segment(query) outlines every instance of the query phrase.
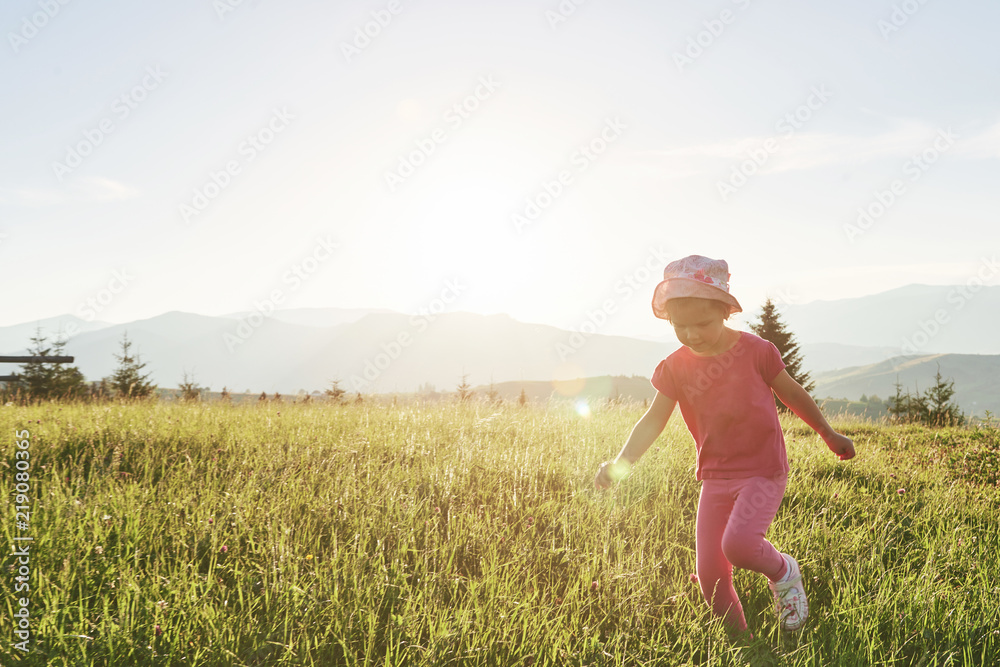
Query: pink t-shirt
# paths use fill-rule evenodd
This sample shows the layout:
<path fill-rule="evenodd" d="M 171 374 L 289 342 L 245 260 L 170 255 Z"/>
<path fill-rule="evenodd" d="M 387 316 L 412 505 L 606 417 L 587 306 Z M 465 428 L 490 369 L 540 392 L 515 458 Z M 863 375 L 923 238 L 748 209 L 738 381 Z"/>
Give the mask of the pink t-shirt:
<path fill-rule="evenodd" d="M 685 421 L 696 442 L 697 454 L 696 479 L 731 479 L 761 476 L 771 477 L 780 472 L 787 473 L 788 467 L 783 435 L 769 383 L 786 367 L 773 343 L 749 333 L 741 332 L 737 343 L 727 352 L 711 357 L 699 357 L 683 346 L 659 363 L 650 381 L 657 391 L 677 401 Z"/>

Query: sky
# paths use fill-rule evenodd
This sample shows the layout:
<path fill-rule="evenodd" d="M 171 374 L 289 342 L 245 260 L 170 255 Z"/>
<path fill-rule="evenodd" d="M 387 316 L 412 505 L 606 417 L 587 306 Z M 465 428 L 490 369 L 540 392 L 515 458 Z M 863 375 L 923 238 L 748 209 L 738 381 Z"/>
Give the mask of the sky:
<path fill-rule="evenodd" d="M 63 315 L 121 323 L 177 311 L 214 315 L 274 308 L 378 308 L 410 313 L 439 309 L 509 316 L 576 330 L 589 321 L 601 333 L 659 338 L 669 325 L 653 317 L 648 301 L 667 261 L 694 253 L 727 260 L 747 320 L 769 295 L 781 304 L 859 297 L 911 284 L 966 284 L 1000 251 L 996 211 L 1000 153 L 1000 49 L 994 36 L 1000 5 L 987 1 L 851 0 L 835 3 L 736 1 L 566 0 L 321 2 L 314 0 L 179 0 L 163 3 L 6 0 L 0 7 L 0 128 L 0 261 L 6 285 L 0 294 L 0 327 Z"/>

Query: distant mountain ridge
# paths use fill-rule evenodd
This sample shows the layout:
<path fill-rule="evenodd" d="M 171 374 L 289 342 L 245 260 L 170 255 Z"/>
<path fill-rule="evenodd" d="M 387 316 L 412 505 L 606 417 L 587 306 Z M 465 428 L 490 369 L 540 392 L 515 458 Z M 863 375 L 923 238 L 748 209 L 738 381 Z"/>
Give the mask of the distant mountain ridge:
<path fill-rule="evenodd" d="M 0 328 L 0 352 L 23 355 L 38 325 L 51 338 L 72 324 L 80 330 L 65 346 L 89 381 L 111 374 L 126 330 L 157 385 L 175 388 L 186 372 L 211 389 L 289 394 L 325 389 L 336 379 L 346 391 L 366 393 L 414 392 L 418 387 L 452 390 L 466 375 L 471 385 L 608 376 L 648 378 L 658 362 L 680 346 L 674 339 L 656 342 L 620 336 L 575 333 L 547 325 L 524 323 L 507 316 L 460 313 L 414 316 L 371 309 L 300 309 L 253 317 L 245 313 L 219 317 L 173 312 L 125 324 L 88 322 L 69 316 Z M 990 378 L 997 375 L 990 356 L 1000 352 L 1000 287 L 982 288 L 958 307 L 956 288 L 913 285 L 870 297 L 779 307 L 779 312 L 801 344 L 805 368 L 817 383 L 816 395 L 852 399 L 874 393 L 886 398 L 897 371 L 904 386 L 929 386 L 938 362 L 946 378 L 954 375 L 964 407 L 992 405 L 1000 392 Z M 904 338 L 920 344 L 912 355 L 900 355 Z M 949 341 L 956 347 L 931 351 Z M 975 361 L 963 357 L 979 353 Z"/>
<path fill-rule="evenodd" d="M 995 415 L 1000 415 L 1000 355 L 935 354 L 921 356 L 899 357 L 865 366 L 818 373 L 813 378 L 817 384 L 813 394 L 820 396 L 856 400 L 865 395 L 886 399 L 895 394 L 897 381 L 901 386 L 903 393 L 921 394 L 933 385 L 935 374 L 940 370 L 942 377 L 954 381 L 955 395 L 952 399 L 968 414 L 982 416 L 987 409 Z"/>
<path fill-rule="evenodd" d="M 981 286 L 971 285 L 949 286 L 910 285 L 865 297 L 830 301 L 817 301 L 801 305 L 779 305 L 779 313 L 801 344 L 832 343 L 849 346 L 890 348 L 896 352 L 893 356 L 935 353 L 1000 354 L 1000 286 Z"/>

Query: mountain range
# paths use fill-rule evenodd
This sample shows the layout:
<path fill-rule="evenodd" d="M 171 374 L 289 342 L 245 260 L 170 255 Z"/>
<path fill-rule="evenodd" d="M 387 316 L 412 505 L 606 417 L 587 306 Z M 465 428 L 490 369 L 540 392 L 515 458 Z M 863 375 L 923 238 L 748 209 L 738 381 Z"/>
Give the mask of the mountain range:
<path fill-rule="evenodd" d="M 64 348 L 89 381 L 112 373 L 123 335 L 127 333 L 153 381 L 163 387 L 176 387 L 186 373 L 202 386 L 221 390 L 291 394 L 326 389 L 334 379 L 348 392 L 373 393 L 413 392 L 419 388 L 452 391 L 465 376 L 470 384 L 564 380 L 600 376 L 648 376 L 658 362 L 679 346 L 671 333 L 659 341 L 598 334 L 584 335 L 545 325 L 519 322 L 506 315 L 459 313 L 413 316 L 383 310 L 345 309 L 295 309 L 268 313 L 235 313 L 219 317 L 173 312 L 125 324 L 85 321 L 70 315 L 0 328 L 0 354 L 24 354 L 36 329 L 53 339 L 59 332 L 73 331 Z M 960 405 L 968 412 L 1000 408 L 1000 335 L 1000 287 L 913 285 L 867 297 L 778 306 L 780 315 L 801 345 L 805 368 L 817 383 L 813 395 L 855 399 L 864 394 L 892 395 L 897 376 L 905 389 L 928 388 L 939 365 L 943 375 L 954 379 Z"/>

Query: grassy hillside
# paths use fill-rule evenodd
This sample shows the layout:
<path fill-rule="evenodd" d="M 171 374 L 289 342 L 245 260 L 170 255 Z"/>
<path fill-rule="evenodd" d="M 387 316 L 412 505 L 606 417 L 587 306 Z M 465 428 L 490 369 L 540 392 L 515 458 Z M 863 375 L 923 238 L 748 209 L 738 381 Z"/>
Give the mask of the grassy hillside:
<path fill-rule="evenodd" d="M 896 381 L 903 385 L 903 392 L 921 393 L 934 384 L 934 377 L 939 368 L 943 377 L 954 381 L 955 395 L 953 400 L 970 416 L 983 416 L 987 410 L 1000 415 L 1000 355 L 974 355 L 945 354 L 895 358 L 866 366 L 814 374 L 816 396 L 856 400 L 862 395 L 877 395 L 884 399 L 894 394 Z"/>
<path fill-rule="evenodd" d="M 806 577 L 812 613 L 806 629 L 787 639 L 779 636 L 764 578 L 739 570 L 735 578 L 755 640 L 746 645 L 728 643 L 689 577 L 694 570 L 694 518 L 699 487 L 693 477 L 693 444 L 677 418 L 626 480 L 609 492 L 594 492 L 591 481 L 598 463 L 617 452 L 642 406 L 599 407 L 587 417 L 561 409 L 441 405 L 432 407 L 179 404 L 0 407 L 0 428 L 7 435 L 3 474 L 13 488 L 16 432 L 30 442 L 31 650 L 27 655 L 12 647 L 13 573 L 0 612 L 7 637 L 0 648 L 3 665 L 743 665 L 904 665 L 991 664 L 999 658 L 1000 488 L 996 487 L 1000 439 L 995 429 L 941 431 L 844 423 L 860 452 L 854 462 L 840 463 L 797 420 L 786 423 L 792 472 L 787 494 L 769 536 L 778 548 L 797 555 Z M 14 495 L 7 493 L 2 502 L 6 542 L 14 545 Z"/>

